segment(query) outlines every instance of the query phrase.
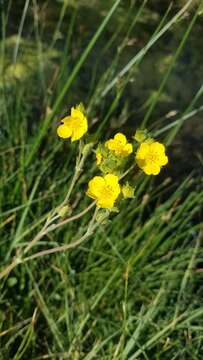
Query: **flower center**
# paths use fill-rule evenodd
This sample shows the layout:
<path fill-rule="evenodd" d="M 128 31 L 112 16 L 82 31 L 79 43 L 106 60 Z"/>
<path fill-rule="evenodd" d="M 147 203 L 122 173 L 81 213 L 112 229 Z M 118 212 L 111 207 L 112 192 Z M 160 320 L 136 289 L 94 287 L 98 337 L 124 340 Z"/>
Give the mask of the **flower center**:
<path fill-rule="evenodd" d="M 101 197 L 104 198 L 108 198 L 108 199 L 112 197 L 113 195 L 113 190 L 111 186 L 109 185 L 105 185 L 102 189 L 101 193 Z"/>
<path fill-rule="evenodd" d="M 148 153 L 146 158 L 147 160 L 147 161 L 155 163 L 159 163 L 159 154 L 157 152 L 153 151 Z"/>

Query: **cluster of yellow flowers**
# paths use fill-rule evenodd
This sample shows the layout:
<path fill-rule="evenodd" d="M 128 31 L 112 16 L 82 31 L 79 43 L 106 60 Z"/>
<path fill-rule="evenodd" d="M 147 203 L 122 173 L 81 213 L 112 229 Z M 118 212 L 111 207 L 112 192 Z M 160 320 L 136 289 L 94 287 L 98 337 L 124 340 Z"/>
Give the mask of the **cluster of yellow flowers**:
<path fill-rule="evenodd" d="M 146 130 L 137 130 L 133 139 L 135 143 L 134 145 L 128 142 L 126 136 L 120 132 L 115 135 L 113 139 L 109 139 L 103 144 L 99 144 L 96 150 L 96 163 L 103 174 L 103 176 L 96 176 L 89 181 L 88 188 L 86 194 L 95 200 L 98 207 L 110 209 L 114 208 L 116 202 L 119 196 L 123 196 L 125 198 L 132 198 L 134 195 L 134 189 L 126 182 L 122 187 L 119 183 L 119 179 L 124 174 L 126 165 L 129 164 L 131 154 L 135 151 L 134 161 L 143 172 L 148 175 L 158 175 L 162 167 L 168 163 L 168 158 L 165 153 L 165 146 L 147 135 Z M 64 139 L 71 138 L 72 142 L 81 139 L 88 129 L 88 123 L 87 118 L 85 115 L 83 106 L 81 105 L 71 108 L 71 115 L 61 120 L 61 124 L 57 129 L 58 136 Z"/>

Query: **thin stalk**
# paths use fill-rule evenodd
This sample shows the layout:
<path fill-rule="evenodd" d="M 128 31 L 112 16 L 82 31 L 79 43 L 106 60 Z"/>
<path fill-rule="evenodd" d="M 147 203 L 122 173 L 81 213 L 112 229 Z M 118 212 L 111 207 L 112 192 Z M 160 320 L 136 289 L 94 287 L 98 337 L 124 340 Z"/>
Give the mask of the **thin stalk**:
<path fill-rule="evenodd" d="M 103 91 L 101 97 L 105 97 L 108 93 L 120 80 L 123 76 L 129 72 L 129 71 L 148 51 L 166 31 L 168 31 L 175 22 L 178 21 L 188 8 L 192 2 L 194 0 L 189 0 L 181 10 L 163 27 L 138 53 L 131 59 L 128 63 L 115 77 L 106 87 Z"/>
<path fill-rule="evenodd" d="M 135 66 L 131 68 L 128 74 L 124 80 L 121 86 L 117 91 L 115 99 L 113 99 L 112 103 L 106 115 L 99 126 L 96 133 L 96 136 L 100 136 L 99 135 L 116 107 L 119 102 L 119 101 L 122 96 L 127 85 L 135 70 Z M 171 8 L 171 4 L 170 4 L 166 12 L 155 30 L 151 37 L 151 39 L 159 32 L 166 19 L 169 12 Z M 134 24 L 134 26 L 138 19 L 141 15 L 143 10 L 146 3 L 147 2 L 143 2 L 143 3 L 138 11 L 136 15 L 136 21 Z M 142 60 L 144 56 L 145 55 L 143 55 L 136 64 L 136 67 L 138 67 Z M 117 59 L 114 60 L 118 61 L 121 50 L 120 50 L 117 55 Z M 96 97 L 101 96 L 101 95 L 95 92 L 96 96 Z M 124 46 L 124 40 L 120 46 Z M 88 108 L 91 108 L 91 103 Z M 112 67 L 113 63 L 111 66 Z"/>
<path fill-rule="evenodd" d="M 175 321 L 178 316 L 179 310 L 180 310 L 181 300 L 185 289 L 187 285 L 187 283 L 195 266 L 195 262 L 198 252 L 203 235 L 203 228 L 199 231 L 199 236 L 198 234 L 196 244 L 195 246 L 190 259 L 189 263 L 182 280 L 178 297 L 175 309 L 174 320 Z"/>
<path fill-rule="evenodd" d="M 154 137 L 156 137 L 161 134 L 165 132 L 174 127 L 175 127 L 181 123 L 180 127 L 182 125 L 184 121 L 189 119 L 199 113 L 203 111 L 203 105 L 199 107 L 198 108 L 193 110 L 188 113 L 184 112 L 185 114 L 184 116 L 184 114 L 178 119 L 165 126 L 159 130 L 153 131 L 152 133 Z M 203 84 L 202 86 L 202 91 L 203 89 Z M 189 106 L 187 109 L 189 110 Z"/>
<path fill-rule="evenodd" d="M 197 10 L 190 23 L 179 45 L 171 63 L 165 75 L 162 80 L 159 88 L 157 92 L 155 97 L 154 97 L 148 110 L 145 115 L 145 116 L 141 125 L 142 128 L 145 128 L 150 117 L 157 103 L 167 81 L 180 54 L 193 27 L 197 18 L 198 14 L 198 10 Z"/>
<path fill-rule="evenodd" d="M 135 165 L 136 164 L 134 164 L 130 166 L 123 174 L 119 179 L 120 181 L 122 179 L 129 173 L 134 169 Z"/>
<path fill-rule="evenodd" d="M 16 45 L 14 50 L 13 59 L 13 63 L 16 64 L 18 52 L 20 44 L 20 41 L 23 29 L 24 24 L 28 9 L 30 0 L 26 0 L 25 3 L 21 19 L 17 36 L 17 40 Z"/>
<path fill-rule="evenodd" d="M 196 94 L 192 100 L 189 105 L 184 112 L 182 118 L 178 120 L 177 125 L 169 134 L 167 138 L 166 145 L 172 144 L 171 143 L 175 137 L 180 128 L 183 124 L 185 120 L 186 119 L 188 118 L 187 115 L 192 109 L 193 108 L 195 104 L 202 95 L 203 93 L 203 86 L 202 84 L 199 90 L 198 90 Z M 194 109 L 194 111 L 191 116 L 195 115 L 197 113 Z M 198 111 L 202 111 L 202 106 L 198 109 L 201 109 Z"/>
<path fill-rule="evenodd" d="M 117 8 L 121 1 L 122 0 L 116 0 L 114 4 L 94 35 L 90 41 L 73 69 L 56 100 L 53 106 L 52 112 L 46 117 L 43 123 L 38 135 L 35 140 L 33 144 L 32 149 L 29 154 L 26 161 L 25 166 L 28 166 L 32 160 L 34 155 L 37 150 L 40 143 L 46 132 L 49 125 L 53 119 L 58 109 L 69 89 L 76 77 L 80 69 L 84 63 L 87 57 L 97 41 L 113 14 Z"/>
<path fill-rule="evenodd" d="M 92 202 L 91 204 L 82 211 L 79 213 L 60 222 L 56 224 L 49 225 L 48 227 L 43 227 L 42 229 L 36 236 L 29 244 L 25 249 L 22 254 L 26 254 L 28 251 L 32 250 L 31 249 L 39 240 L 50 232 L 67 224 L 71 222 L 79 219 L 88 212 L 95 206 L 95 202 Z"/>
<path fill-rule="evenodd" d="M 94 214 L 84 235 L 77 240 L 69 244 L 64 245 L 49 249 L 43 250 L 25 258 L 21 260 L 21 263 L 24 263 L 33 259 L 56 253 L 63 252 L 64 252 L 70 249 L 77 247 L 87 239 L 99 225 L 99 223 L 97 223 L 95 224 L 96 215 L 98 210 L 98 208 L 96 208 Z"/>
<path fill-rule="evenodd" d="M 4 278 L 6 276 L 19 264 L 24 262 L 24 260 L 28 261 L 30 259 L 35 257 L 36 254 L 44 254 L 44 251 L 45 251 L 45 255 L 51 253 L 55 253 L 54 249 L 60 249 L 59 252 L 67 250 L 70 248 L 74 247 L 81 242 L 89 236 L 90 228 L 89 226 L 88 229 L 86 233 L 84 239 L 84 236 L 75 242 L 76 243 L 66 245 L 59 247 L 46 250 L 40 252 L 33 255 L 34 257 L 29 257 L 25 258 L 25 259 L 21 259 L 21 254 L 18 254 L 18 256 L 14 258 L 14 259 L 11 264 L 10 264 L 1 272 L 0 273 L 0 279 Z M 45 235 L 49 232 L 66 224 L 72 221 L 76 220 L 80 218 L 89 211 L 90 211 L 95 204 L 95 202 L 93 202 L 86 208 L 81 212 L 65 220 L 60 223 L 54 225 L 46 230 L 43 228 L 30 243 L 23 252 L 23 254 L 25 254 Z M 40 257 L 44 255 L 37 255 L 36 257 Z M 88 235 L 87 237 L 87 233 L 88 231 Z M 94 215 L 93 220 L 95 217 Z"/>
<path fill-rule="evenodd" d="M 51 44 L 49 48 L 49 50 L 52 50 L 54 47 L 57 40 L 57 37 L 65 15 L 68 4 L 68 0 L 64 0 L 62 4 L 61 10 L 60 13 L 58 22 L 57 22 L 53 36 L 53 38 Z"/>

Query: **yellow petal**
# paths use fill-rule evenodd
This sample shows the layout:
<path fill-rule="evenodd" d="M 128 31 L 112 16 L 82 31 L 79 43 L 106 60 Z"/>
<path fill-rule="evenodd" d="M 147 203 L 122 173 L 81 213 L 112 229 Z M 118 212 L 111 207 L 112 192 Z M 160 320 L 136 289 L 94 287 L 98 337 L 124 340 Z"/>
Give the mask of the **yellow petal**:
<path fill-rule="evenodd" d="M 151 164 L 147 164 L 143 169 L 143 172 L 144 170 L 145 174 L 150 175 L 158 175 L 160 172 L 160 166 L 158 166 L 158 165 L 154 163 L 149 163 Z"/>
<path fill-rule="evenodd" d="M 132 144 L 128 143 L 124 146 L 123 151 L 125 154 L 125 156 L 127 156 L 133 152 L 133 148 Z"/>
<path fill-rule="evenodd" d="M 96 164 L 99 165 L 101 164 L 102 160 L 102 155 L 99 151 L 97 154 L 96 152 Z"/>
<path fill-rule="evenodd" d="M 84 115 L 79 109 L 72 107 L 71 110 L 71 117 L 83 118 L 84 116 Z"/>
<path fill-rule="evenodd" d="M 70 127 L 72 117 L 71 119 L 71 116 L 67 116 L 65 117 L 60 121 L 63 123 L 63 124 Z"/>
<path fill-rule="evenodd" d="M 118 176 L 112 174 L 108 174 L 104 176 L 104 179 L 107 186 L 109 185 L 112 186 L 117 186 L 118 184 L 119 179 Z"/>
<path fill-rule="evenodd" d="M 71 141 L 73 142 L 78 140 L 83 137 L 83 135 L 87 132 L 86 128 L 82 127 L 80 127 L 72 129 L 72 134 Z"/>
<path fill-rule="evenodd" d="M 146 166 L 146 161 L 143 159 L 141 159 L 137 158 L 136 161 L 138 165 L 141 169 Z"/>
<path fill-rule="evenodd" d="M 109 208 L 109 209 L 114 207 L 115 199 L 116 198 L 100 198 L 99 200 L 98 198 L 97 205 L 98 207 L 103 208 Z"/>
<path fill-rule="evenodd" d="M 72 142 L 78 140 L 86 133 L 88 129 L 88 125 L 86 117 L 82 117 L 84 118 L 72 118 L 71 121 L 72 135 L 71 140 Z"/>
<path fill-rule="evenodd" d="M 64 125 L 60 125 L 57 129 L 57 132 L 58 136 L 65 139 L 71 137 L 72 133 L 72 130 L 67 126 L 63 124 Z"/>
<path fill-rule="evenodd" d="M 89 197 L 96 199 L 101 196 L 105 185 L 105 182 L 103 178 L 104 177 L 96 176 L 91 180 L 90 180 L 88 185 L 88 189 L 86 193 Z"/>
<path fill-rule="evenodd" d="M 105 142 L 105 147 L 106 147 L 110 150 L 115 150 L 115 145 L 116 147 L 115 141 L 112 139 L 108 140 Z"/>
<path fill-rule="evenodd" d="M 166 155 L 162 155 L 159 160 L 159 164 L 162 166 L 166 165 L 168 162 L 168 157 Z"/>
<path fill-rule="evenodd" d="M 141 144 L 138 149 L 136 155 L 136 159 L 142 159 L 144 160 L 146 156 L 149 151 L 150 147 L 150 145 L 144 142 L 144 143 Z"/>
<path fill-rule="evenodd" d="M 117 142 L 121 145 L 125 145 L 127 141 L 126 136 L 125 135 L 121 133 L 117 133 L 114 137 L 114 141 L 115 139 L 116 141 Z"/>
<path fill-rule="evenodd" d="M 151 150 L 156 151 L 156 152 L 161 154 L 165 153 L 165 146 L 162 144 L 158 142 L 153 142 L 151 145 Z"/>
<path fill-rule="evenodd" d="M 121 190 L 120 187 L 118 180 L 119 180 L 118 176 L 112 174 L 108 174 L 104 176 L 104 180 L 106 185 L 111 192 L 113 197 L 117 198 L 120 193 Z"/>

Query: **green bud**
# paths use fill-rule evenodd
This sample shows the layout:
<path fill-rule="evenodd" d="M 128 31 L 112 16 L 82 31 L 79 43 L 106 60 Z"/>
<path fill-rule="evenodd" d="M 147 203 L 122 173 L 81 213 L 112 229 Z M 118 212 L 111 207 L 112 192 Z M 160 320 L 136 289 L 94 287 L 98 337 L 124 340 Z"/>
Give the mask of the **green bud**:
<path fill-rule="evenodd" d="M 56 210 L 56 212 L 60 217 L 64 217 L 68 212 L 70 209 L 69 205 L 64 205 L 66 206 L 60 207 Z"/>
<path fill-rule="evenodd" d="M 85 156 L 87 156 L 91 150 L 94 144 L 95 143 L 91 142 L 86 144 L 85 144 L 82 149 L 82 154 Z"/>
<path fill-rule="evenodd" d="M 134 137 L 135 140 L 140 143 L 144 141 L 147 137 L 147 130 L 145 130 L 137 129 L 135 134 Z"/>
<path fill-rule="evenodd" d="M 122 190 L 122 192 L 124 199 L 133 198 L 134 198 L 134 188 L 130 186 L 128 182 L 127 183 L 123 185 Z"/>
<path fill-rule="evenodd" d="M 82 102 L 80 103 L 75 107 L 84 114 L 85 114 L 85 108 L 83 103 Z"/>
<path fill-rule="evenodd" d="M 11 287 L 15 286 L 16 285 L 18 281 L 16 277 L 10 277 L 8 280 L 8 286 Z"/>
<path fill-rule="evenodd" d="M 96 217 L 96 221 L 100 224 L 106 224 L 108 220 L 109 210 L 107 209 L 99 209 L 99 211 L 97 213 Z"/>

